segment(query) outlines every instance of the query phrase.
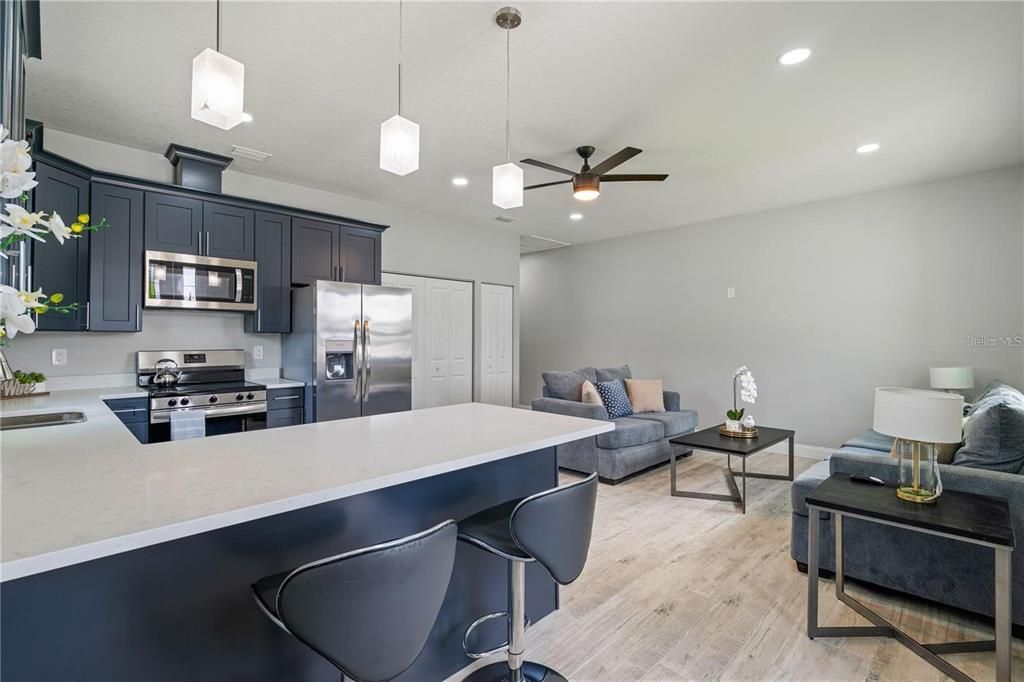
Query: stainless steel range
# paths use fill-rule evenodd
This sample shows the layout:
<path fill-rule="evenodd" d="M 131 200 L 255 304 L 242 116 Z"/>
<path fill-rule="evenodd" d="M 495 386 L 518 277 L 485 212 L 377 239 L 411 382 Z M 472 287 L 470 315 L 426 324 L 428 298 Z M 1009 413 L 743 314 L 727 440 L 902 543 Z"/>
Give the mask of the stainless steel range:
<path fill-rule="evenodd" d="M 200 411 L 205 415 L 207 436 L 266 428 L 266 386 L 245 380 L 245 352 L 237 350 L 142 351 L 137 353 L 137 382 L 150 393 L 150 443 L 170 440 L 170 419 L 173 412 Z"/>

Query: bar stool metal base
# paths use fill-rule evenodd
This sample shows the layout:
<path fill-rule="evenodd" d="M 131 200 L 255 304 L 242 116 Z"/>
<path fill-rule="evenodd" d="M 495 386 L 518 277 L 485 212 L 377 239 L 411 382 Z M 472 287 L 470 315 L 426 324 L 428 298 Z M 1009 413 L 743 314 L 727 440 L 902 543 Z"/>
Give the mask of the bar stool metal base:
<path fill-rule="evenodd" d="M 527 661 L 523 663 L 518 680 L 514 680 L 507 661 L 499 661 L 475 670 L 463 680 L 466 682 L 568 682 L 566 677 L 542 664 Z"/>

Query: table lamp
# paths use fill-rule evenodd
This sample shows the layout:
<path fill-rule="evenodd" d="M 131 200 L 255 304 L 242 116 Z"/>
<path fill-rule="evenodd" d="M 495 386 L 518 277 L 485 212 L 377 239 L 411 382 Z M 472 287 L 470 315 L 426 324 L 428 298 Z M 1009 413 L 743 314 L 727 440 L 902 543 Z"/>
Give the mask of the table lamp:
<path fill-rule="evenodd" d="M 956 391 L 974 388 L 974 376 L 973 367 L 931 367 L 929 370 L 931 388 L 949 391 Z"/>
<path fill-rule="evenodd" d="M 963 397 L 957 394 L 917 389 L 882 387 L 875 390 L 873 427 L 875 431 L 896 438 L 892 451 L 899 457 L 899 481 L 896 494 L 901 499 L 921 503 L 932 503 L 940 496 L 942 488 L 937 462 L 938 443 L 960 443 L 962 436 Z"/>

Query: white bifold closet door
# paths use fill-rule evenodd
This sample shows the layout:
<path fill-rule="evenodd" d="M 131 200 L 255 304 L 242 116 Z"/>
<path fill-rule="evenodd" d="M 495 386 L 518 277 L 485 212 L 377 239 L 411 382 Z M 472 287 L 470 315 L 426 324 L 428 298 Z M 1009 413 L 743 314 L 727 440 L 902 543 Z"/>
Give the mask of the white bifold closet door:
<path fill-rule="evenodd" d="M 481 284 L 481 329 L 482 375 L 481 402 L 512 407 L 513 402 L 513 330 L 514 311 L 513 304 L 513 288 L 505 285 Z"/>
<path fill-rule="evenodd" d="M 469 282 L 383 273 L 382 284 L 411 288 L 413 293 L 413 358 L 412 407 L 416 409 L 468 402 L 472 402 L 473 285 Z"/>

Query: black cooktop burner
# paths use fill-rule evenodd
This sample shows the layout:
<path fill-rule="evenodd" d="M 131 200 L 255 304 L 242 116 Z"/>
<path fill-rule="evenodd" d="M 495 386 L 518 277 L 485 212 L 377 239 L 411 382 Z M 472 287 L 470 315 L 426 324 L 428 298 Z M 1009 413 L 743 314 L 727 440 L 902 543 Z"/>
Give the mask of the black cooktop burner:
<path fill-rule="evenodd" d="M 265 385 L 246 381 L 234 381 L 228 382 L 181 384 L 169 387 L 147 386 L 146 389 L 152 397 L 173 397 L 185 395 L 212 393 L 223 393 L 243 391 L 265 390 Z"/>

